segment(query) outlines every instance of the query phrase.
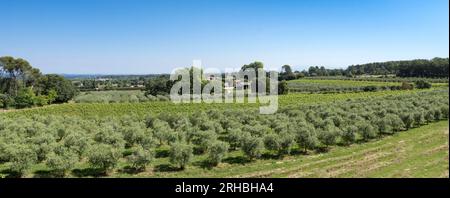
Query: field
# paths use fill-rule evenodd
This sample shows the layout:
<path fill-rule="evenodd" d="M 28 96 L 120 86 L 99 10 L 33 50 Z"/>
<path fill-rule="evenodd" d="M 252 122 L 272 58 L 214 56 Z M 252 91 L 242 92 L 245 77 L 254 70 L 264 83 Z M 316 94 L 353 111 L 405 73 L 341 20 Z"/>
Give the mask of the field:
<path fill-rule="evenodd" d="M 175 104 L 165 101 L 130 102 L 129 98 L 143 92 L 99 92 L 89 93 L 78 97 L 103 98 L 123 96 L 125 102 L 111 103 L 102 100 L 92 103 L 70 103 L 12 111 L 0 114 L 0 177 L 212 177 L 448 177 L 448 89 L 443 86 L 429 89 L 322 94 L 316 93 L 294 93 L 279 96 L 279 110 L 277 114 L 262 116 L 257 113 L 258 107 L 265 104 Z M 322 80 L 318 84 L 340 83 L 340 86 L 359 86 L 362 82 Z M 364 86 L 386 85 L 386 82 L 365 82 Z"/>
<path fill-rule="evenodd" d="M 146 171 L 136 174 L 129 174 L 120 169 L 114 173 L 113 177 L 174 177 L 178 178 L 185 177 L 307 177 L 374 177 L 378 178 L 383 177 L 422 177 L 426 178 L 435 177 L 449 178 L 449 146 L 449 132 L 448 121 L 442 121 L 437 123 L 396 134 L 392 136 L 362 144 L 356 144 L 346 147 L 339 147 L 333 148 L 327 153 L 285 157 L 284 159 L 264 159 L 250 163 L 246 162 L 241 153 L 237 152 L 230 153 L 228 162 L 212 169 L 206 169 L 194 165 L 189 167 L 184 171 L 177 171 L 170 168 L 168 158 L 157 158 Z M 86 164 L 79 164 L 75 172 L 71 177 L 84 176 L 96 176 L 91 171 Z M 49 169 L 41 165 L 33 167 L 34 174 L 30 173 L 29 177 L 49 177 Z M 0 168 L 0 176 L 8 176 L 7 166 L 3 165 Z M 197 157 L 192 163 L 197 165 L 202 163 L 203 157 Z M 126 163 L 122 161 L 118 167 L 125 167 Z M 164 155 L 164 151 L 160 151 L 160 155 Z"/>
<path fill-rule="evenodd" d="M 336 147 L 327 153 L 314 155 L 287 157 L 283 160 L 275 159 L 267 159 L 252 163 L 243 164 L 239 163 L 239 153 L 230 154 L 236 162 L 211 169 L 205 169 L 193 167 L 187 171 L 181 172 L 153 170 L 136 175 L 138 177 L 255 177 L 287 177 L 291 178 L 296 177 L 357 177 L 361 178 L 374 177 L 378 178 L 382 177 L 421 178 L 440 177 L 449 178 L 449 144 L 448 140 L 449 136 L 449 132 L 448 121 L 443 121 L 397 134 L 393 136 L 362 144 L 356 144 L 346 147 Z M 129 177 L 130 175 L 118 173 L 119 177 Z M 165 163 L 162 159 L 160 163 Z"/>
<path fill-rule="evenodd" d="M 394 80 L 381 80 L 377 78 L 363 78 L 359 79 L 347 78 L 339 79 L 341 78 L 304 78 L 306 79 L 293 80 L 288 82 L 289 91 L 294 92 L 317 93 L 331 93 L 354 92 L 383 91 L 386 90 L 398 90 L 402 89 L 402 82 L 407 82 L 411 83 L 416 81 L 412 79 L 403 81 L 398 79 Z M 433 87 L 448 87 L 448 83 L 443 83 L 446 81 L 440 80 L 433 83 Z"/>
<path fill-rule="evenodd" d="M 55 114 L 60 115 L 81 116 L 85 117 L 102 116 L 113 116 L 134 115 L 143 116 L 149 114 L 156 114 L 162 112 L 188 113 L 200 110 L 215 109 L 219 110 L 230 109 L 257 109 L 260 105 L 255 103 L 233 104 L 224 104 L 220 103 L 216 104 L 197 104 L 193 103 L 183 104 L 174 104 L 168 101 L 157 101 L 153 102 L 133 103 L 88 103 L 72 104 L 74 103 L 52 105 L 10 112 L 4 116 L 12 117 L 22 115 L 22 116 L 43 115 L 51 115 Z M 412 90 L 408 91 L 387 91 L 371 92 L 349 93 L 323 94 L 318 94 L 296 93 L 279 96 L 279 104 L 282 108 L 284 106 L 332 102 L 353 99 L 364 98 L 381 97 L 391 95 L 399 95 L 411 93 L 426 92 L 432 90 Z"/>
<path fill-rule="evenodd" d="M 76 103 L 132 103 L 145 102 L 163 100 L 168 100 L 160 96 L 158 97 L 149 96 L 145 96 L 144 92 L 139 90 L 134 90 L 120 91 L 114 90 L 116 91 L 94 91 L 82 92 L 72 100 Z"/>

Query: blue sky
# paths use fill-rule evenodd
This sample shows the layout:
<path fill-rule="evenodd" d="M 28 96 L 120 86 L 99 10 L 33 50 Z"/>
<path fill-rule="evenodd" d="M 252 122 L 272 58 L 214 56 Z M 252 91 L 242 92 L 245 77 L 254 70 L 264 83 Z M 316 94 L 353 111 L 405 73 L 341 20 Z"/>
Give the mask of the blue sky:
<path fill-rule="evenodd" d="M 300 70 L 310 65 L 322 65 L 332 68 L 344 67 L 354 64 L 378 61 L 441 57 L 449 57 L 449 0 L 275 0 L 97 0 L 0 0 L 0 56 L 8 55 L 25 58 L 45 73 L 97 73 L 108 74 L 169 73 L 173 68 L 191 65 L 193 59 L 201 59 L 204 67 L 237 67 L 256 60 L 265 62 L 266 67 L 275 68 L 287 63 Z"/>

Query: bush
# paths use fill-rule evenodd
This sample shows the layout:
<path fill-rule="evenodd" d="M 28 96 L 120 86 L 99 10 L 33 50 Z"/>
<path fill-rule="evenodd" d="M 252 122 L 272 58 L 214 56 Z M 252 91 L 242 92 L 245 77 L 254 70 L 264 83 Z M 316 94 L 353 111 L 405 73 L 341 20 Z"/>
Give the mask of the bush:
<path fill-rule="evenodd" d="M 402 82 L 402 84 L 400 88 L 402 90 L 410 90 L 414 89 L 414 85 L 410 83 L 404 82 Z"/>
<path fill-rule="evenodd" d="M 264 149 L 264 145 L 262 140 L 261 138 L 253 137 L 249 136 L 251 137 L 247 137 L 243 138 L 242 143 L 242 148 L 241 148 L 245 155 L 251 159 L 252 160 L 255 158 L 259 158 L 262 154 Z"/>
<path fill-rule="evenodd" d="M 440 109 L 436 108 L 432 110 L 434 111 L 434 117 L 436 121 L 438 121 L 442 119 L 443 117 Z"/>
<path fill-rule="evenodd" d="M 273 134 L 267 134 L 264 138 L 264 144 L 265 148 L 272 151 L 276 151 L 280 150 L 281 146 L 279 135 L 271 133 Z"/>
<path fill-rule="evenodd" d="M 390 125 L 392 128 L 393 132 L 397 132 L 403 130 L 405 128 L 404 124 L 402 120 L 398 115 L 394 114 L 388 114 L 385 118 L 385 119 L 390 121 Z"/>
<path fill-rule="evenodd" d="M 346 127 L 342 134 L 342 140 L 346 145 L 351 144 L 355 142 L 356 138 L 356 134 L 358 130 L 359 129 L 355 126 L 350 126 Z"/>
<path fill-rule="evenodd" d="M 46 162 L 46 165 L 59 175 L 61 176 L 65 176 L 67 171 L 68 171 L 74 167 L 74 166 L 78 161 L 78 155 L 73 151 L 69 149 L 62 146 L 56 148 L 54 152 L 50 153 Z"/>
<path fill-rule="evenodd" d="M 25 173 L 26 170 L 36 163 L 37 159 L 37 156 L 35 152 L 29 147 L 31 146 L 20 144 L 16 144 L 9 148 L 9 160 L 11 163 L 10 169 L 14 172 L 21 176 Z"/>
<path fill-rule="evenodd" d="M 72 131 L 65 137 L 62 139 L 64 146 L 69 148 L 74 151 L 81 157 L 84 153 L 90 144 L 91 142 L 87 134 L 82 133 L 80 132 Z"/>
<path fill-rule="evenodd" d="M 31 88 L 24 88 L 20 89 L 17 95 L 14 99 L 16 108 L 26 108 L 34 106 L 36 97 L 34 93 Z"/>
<path fill-rule="evenodd" d="M 377 137 L 377 132 L 376 128 L 372 126 L 369 122 L 365 121 L 361 121 L 356 124 L 356 125 L 360 134 L 364 141 L 367 141 L 373 138 Z"/>
<path fill-rule="evenodd" d="M 432 87 L 431 83 L 427 82 L 423 80 L 419 80 L 415 82 L 415 87 L 419 89 L 428 89 Z"/>
<path fill-rule="evenodd" d="M 288 154 L 290 154 L 291 150 L 292 147 L 295 142 L 294 140 L 295 138 L 292 134 L 288 133 L 284 132 L 286 133 L 282 133 L 278 136 L 280 136 L 280 144 L 279 155 Z"/>
<path fill-rule="evenodd" d="M 425 124 L 426 120 L 425 122 L 425 118 L 423 112 L 416 112 L 413 114 L 414 122 L 414 126 L 418 127 L 424 124 Z"/>
<path fill-rule="evenodd" d="M 106 173 L 109 169 L 114 168 L 117 164 L 118 160 L 122 157 L 122 154 L 120 150 L 113 147 L 113 146 L 106 144 L 95 144 L 89 148 L 87 155 L 89 163 L 94 167 L 99 168 Z"/>
<path fill-rule="evenodd" d="M 240 145 L 241 147 L 242 137 L 243 132 L 239 129 L 230 129 L 230 131 L 228 135 L 227 136 L 227 140 L 232 150 L 236 150 Z"/>
<path fill-rule="evenodd" d="M 129 126 L 123 127 L 121 131 L 122 131 L 123 137 L 126 142 L 126 146 L 129 147 L 131 147 L 136 144 L 143 142 L 146 136 L 145 131 L 144 129 L 140 127 L 136 124 L 136 126 Z"/>
<path fill-rule="evenodd" d="M 328 146 L 336 144 L 337 137 L 339 136 L 339 129 L 332 124 L 327 124 L 320 132 L 318 137 L 321 143 L 328 147 Z"/>
<path fill-rule="evenodd" d="M 208 155 L 207 160 L 211 165 L 216 166 L 219 164 L 226 155 L 228 151 L 229 146 L 227 143 L 220 141 L 216 141 L 214 142 L 213 142 L 208 150 Z"/>
<path fill-rule="evenodd" d="M 314 149 L 318 146 L 319 142 L 315 129 L 313 126 L 306 124 L 305 123 L 304 127 L 300 126 L 296 128 L 295 133 L 295 137 L 296 141 L 300 148 L 303 148 L 305 152 L 305 154 L 309 148 L 310 150 Z"/>
<path fill-rule="evenodd" d="M 363 91 L 366 92 L 372 92 L 377 91 L 378 88 L 375 86 L 365 86 L 364 88 L 363 86 Z"/>
<path fill-rule="evenodd" d="M 129 157 L 128 155 L 128 161 L 131 163 L 131 167 L 135 169 L 136 170 L 144 170 L 149 163 L 154 159 L 154 154 L 151 150 L 145 149 L 141 146 L 137 146 L 134 148 L 133 149 L 132 153 Z"/>
<path fill-rule="evenodd" d="M 159 140 L 159 144 L 161 145 L 165 142 L 168 144 L 170 144 L 176 141 L 177 139 L 177 135 L 175 132 L 166 121 L 158 120 L 160 119 L 155 119 L 153 122 L 153 133 L 155 137 Z"/>
<path fill-rule="evenodd" d="M 433 110 L 429 110 L 425 112 L 425 120 L 428 122 L 426 123 L 430 123 L 434 121 L 435 119 L 435 115 Z"/>
<path fill-rule="evenodd" d="M 95 134 L 94 140 L 98 142 L 98 143 L 102 143 L 112 145 L 115 147 L 119 148 L 123 148 L 125 144 L 125 142 L 123 136 L 120 132 L 116 131 L 115 130 L 112 126 L 103 126 L 99 129 L 100 131 Z"/>
<path fill-rule="evenodd" d="M 41 162 L 45 160 L 48 153 L 49 153 L 53 150 L 56 145 L 55 139 L 52 134 L 42 132 L 29 139 L 32 146 L 31 146 L 36 153 L 38 162 Z"/>
<path fill-rule="evenodd" d="M 192 143 L 197 146 L 199 152 L 203 153 L 212 145 L 210 144 L 216 140 L 217 140 L 217 135 L 212 131 L 206 131 L 196 130 L 191 138 Z"/>
<path fill-rule="evenodd" d="M 413 127 L 414 125 L 414 115 L 411 113 L 405 113 L 407 114 L 403 114 L 401 117 L 402 120 L 406 129 L 409 129 Z"/>
<path fill-rule="evenodd" d="M 193 147 L 187 144 L 177 142 L 177 143 L 172 144 L 170 150 L 170 162 L 175 165 L 176 165 L 181 169 L 185 169 L 186 165 L 190 162 L 193 156 Z"/>

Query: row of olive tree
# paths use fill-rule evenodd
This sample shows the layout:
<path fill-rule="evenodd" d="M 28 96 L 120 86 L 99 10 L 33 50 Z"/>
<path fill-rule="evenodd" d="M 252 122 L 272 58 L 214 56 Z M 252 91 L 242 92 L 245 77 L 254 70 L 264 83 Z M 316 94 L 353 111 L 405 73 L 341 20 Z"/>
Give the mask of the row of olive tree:
<path fill-rule="evenodd" d="M 131 116 L 85 119 L 73 117 L 41 116 L 37 115 L 29 117 L 21 116 L 11 118 L 0 115 L 0 163 L 9 163 L 11 171 L 21 175 L 26 172 L 35 164 L 45 164 L 56 173 L 63 175 L 86 162 L 104 174 L 115 168 L 121 159 L 126 159 L 128 166 L 137 171 L 144 171 L 154 158 L 164 156 L 160 154 L 156 155 L 155 151 L 168 148 L 170 162 L 182 170 L 194 160 L 194 156 L 203 155 L 207 165 L 215 166 L 226 160 L 228 152 L 240 152 L 250 160 L 258 159 L 264 155 L 280 157 L 291 154 L 293 150 L 305 152 L 323 151 L 334 145 L 348 145 L 358 141 L 367 141 L 439 120 L 448 119 L 448 91 L 432 91 L 423 93 L 368 99 L 360 99 L 317 105 L 295 105 L 283 108 L 278 113 L 271 115 L 261 115 L 256 112 L 245 110 L 212 110 L 190 114 L 162 113 L 145 117 Z"/>

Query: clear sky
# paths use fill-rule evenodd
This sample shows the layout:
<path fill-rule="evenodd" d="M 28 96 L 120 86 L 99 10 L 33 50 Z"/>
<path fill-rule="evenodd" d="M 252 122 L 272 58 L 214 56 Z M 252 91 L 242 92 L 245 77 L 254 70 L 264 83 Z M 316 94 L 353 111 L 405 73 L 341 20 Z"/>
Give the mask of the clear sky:
<path fill-rule="evenodd" d="M 299 70 L 311 65 L 322 65 L 332 68 L 345 67 L 349 65 L 378 61 L 441 57 L 449 57 L 449 0 L 233 0 L 58 0 L 0 0 L 0 56 L 8 55 L 25 58 L 45 73 L 71 73 L 132 74 L 167 73 L 177 67 L 191 66 L 193 59 L 201 59 L 204 67 L 237 67 L 256 60 L 264 62 L 267 67 L 280 67 L 284 64 L 289 64 Z"/>

